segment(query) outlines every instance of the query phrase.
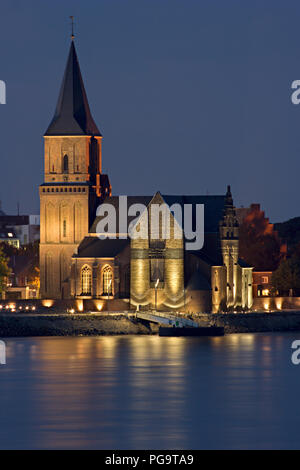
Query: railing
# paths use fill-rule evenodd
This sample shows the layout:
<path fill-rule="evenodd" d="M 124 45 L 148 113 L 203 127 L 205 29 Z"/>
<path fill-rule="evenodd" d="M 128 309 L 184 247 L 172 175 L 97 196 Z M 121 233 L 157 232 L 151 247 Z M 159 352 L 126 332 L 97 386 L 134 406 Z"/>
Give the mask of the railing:
<path fill-rule="evenodd" d="M 159 312 L 148 313 L 142 312 L 136 312 L 136 314 L 137 318 L 138 318 L 150 321 L 157 323 L 159 323 L 171 325 L 191 327 L 199 327 L 198 323 L 188 319 L 182 317 L 178 317 L 172 314 L 168 314 Z"/>

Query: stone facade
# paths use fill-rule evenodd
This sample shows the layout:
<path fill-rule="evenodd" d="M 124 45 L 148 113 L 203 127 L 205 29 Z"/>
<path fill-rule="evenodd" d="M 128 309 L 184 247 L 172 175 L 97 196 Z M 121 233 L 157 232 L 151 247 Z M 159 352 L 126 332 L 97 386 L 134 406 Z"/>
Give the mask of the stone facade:
<path fill-rule="evenodd" d="M 95 212 L 99 205 L 108 203 L 113 207 L 118 219 L 120 199 L 111 195 L 111 187 L 107 175 L 102 175 L 102 137 L 91 115 L 84 88 L 75 49 L 72 43 L 57 108 L 53 119 L 45 135 L 45 169 L 44 182 L 40 187 L 41 240 L 40 251 L 41 296 L 45 299 L 73 299 L 81 305 L 85 302 L 94 302 L 98 310 L 111 308 L 112 303 L 129 306 L 132 310 L 141 309 L 173 310 L 191 312 L 218 312 L 240 308 L 249 309 L 252 305 L 252 268 L 243 264 L 239 259 L 239 228 L 229 186 L 225 196 L 166 196 L 158 192 L 153 196 L 128 196 L 132 204 L 141 204 L 145 209 L 138 218 L 124 228 L 116 225 L 110 238 L 100 239 L 97 227 L 102 218 Z M 171 208 L 174 203 L 181 208 L 200 205 L 204 206 L 204 244 L 202 248 L 186 248 L 185 224 L 179 220 Z M 135 231 L 140 236 L 131 236 Z"/>
<path fill-rule="evenodd" d="M 153 204 L 158 205 L 163 208 L 165 207 L 165 202 L 158 192 L 153 198 L 148 207 L 148 211 L 143 214 L 141 218 L 140 224 L 145 222 L 148 228 L 145 238 L 131 239 L 130 267 L 131 273 L 130 300 L 132 307 L 141 307 L 167 308 L 176 309 L 183 308 L 184 302 L 184 262 L 183 235 L 181 227 L 176 227 L 181 233 L 181 238 L 175 238 L 174 234 L 175 230 L 174 228 L 177 223 L 172 213 L 165 215 L 170 218 L 170 237 L 164 237 L 163 230 L 164 225 L 163 220 L 164 214 L 163 209 L 161 215 L 157 233 L 152 224 L 152 208 Z M 147 221 L 142 220 L 147 217 Z"/>

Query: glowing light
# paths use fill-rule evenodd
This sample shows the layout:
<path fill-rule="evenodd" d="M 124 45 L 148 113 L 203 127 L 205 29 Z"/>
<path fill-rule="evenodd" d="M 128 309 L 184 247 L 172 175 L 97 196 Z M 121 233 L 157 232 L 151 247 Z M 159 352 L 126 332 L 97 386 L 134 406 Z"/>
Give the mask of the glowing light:
<path fill-rule="evenodd" d="M 69 313 L 74 314 L 75 312 L 75 311 L 72 307 L 69 311 Z"/>
<path fill-rule="evenodd" d="M 79 300 L 76 302 L 78 311 L 82 312 L 83 310 L 83 301 L 81 300 Z"/>
<path fill-rule="evenodd" d="M 101 302 L 97 302 L 96 305 L 97 310 L 100 311 L 103 309 L 103 303 Z"/>
<path fill-rule="evenodd" d="M 36 307 L 34 306 L 32 306 L 32 310 L 35 311 L 36 309 Z"/>
<path fill-rule="evenodd" d="M 54 302 L 53 300 L 43 300 L 42 303 L 43 306 L 49 308 L 53 306 Z"/>

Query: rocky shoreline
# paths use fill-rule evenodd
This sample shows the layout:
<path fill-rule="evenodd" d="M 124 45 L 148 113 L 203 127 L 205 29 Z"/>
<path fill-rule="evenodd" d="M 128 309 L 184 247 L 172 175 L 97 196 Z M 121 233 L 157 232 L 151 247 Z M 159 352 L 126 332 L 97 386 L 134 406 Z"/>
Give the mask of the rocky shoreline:
<path fill-rule="evenodd" d="M 0 337 L 58 336 L 82 336 L 105 335 L 145 335 L 158 334 L 158 325 L 137 319 L 134 314 L 120 313 L 113 314 L 109 313 L 95 314 L 60 314 L 32 313 L 28 314 L 12 313 L 0 314 Z M 284 312 L 237 314 L 201 314 L 188 316 L 203 326 L 220 326 L 225 328 L 225 334 L 289 331 L 300 331 L 300 311 L 295 311 Z"/>
<path fill-rule="evenodd" d="M 41 336 L 82 336 L 105 335 L 128 335 L 132 334 L 136 335 L 145 334 L 143 335 L 155 334 L 158 330 L 157 326 L 138 321 L 134 317 L 130 318 L 124 315 L 98 314 L 39 314 L 4 314 L 0 316 L 0 337 L 18 337 Z"/>

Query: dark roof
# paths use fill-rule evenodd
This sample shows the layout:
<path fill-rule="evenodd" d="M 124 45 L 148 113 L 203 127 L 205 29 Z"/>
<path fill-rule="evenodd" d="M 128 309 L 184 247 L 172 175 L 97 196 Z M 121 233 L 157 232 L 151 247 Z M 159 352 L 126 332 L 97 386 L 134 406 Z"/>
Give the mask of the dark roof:
<path fill-rule="evenodd" d="M 73 257 L 78 258 L 113 258 L 123 250 L 129 243 L 129 239 L 106 239 L 102 240 L 97 237 L 85 237 L 78 247 L 78 254 L 73 255 Z"/>
<path fill-rule="evenodd" d="M 167 195 L 162 195 L 162 197 L 169 206 L 177 202 L 182 207 L 186 204 L 204 204 L 204 229 L 205 233 L 219 233 L 219 222 L 222 217 L 225 203 L 225 196 L 205 196 Z M 128 207 L 133 204 L 142 204 L 147 207 L 154 196 L 127 196 L 127 203 Z M 104 200 L 104 203 L 112 204 L 115 207 L 117 215 L 117 224 L 118 224 L 119 196 L 112 196 Z M 97 230 L 97 224 L 101 217 L 96 217 L 91 227 L 90 232 L 95 234 Z M 128 223 L 135 219 L 135 215 L 131 217 L 128 217 Z M 118 225 L 117 226 L 117 232 L 118 230 Z"/>
<path fill-rule="evenodd" d="M 72 41 L 66 67 L 54 116 L 44 136 L 75 135 L 90 135 L 101 136 L 101 135 L 92 117 L 87 98 L 76 52 L 73 40 Z"/>
<path fill-rule="evenodd" d="M 29 223 L 29 216 L 27 215 L 1 215 L 1 212 L 0 214 L 0 225 L 28 225 Z"/>
<path fill-rule="evenodd" d="M 223 266 L 223 259 L 220 246 L 220 241 L 218 233 L 206 233 L 205 235 L 203 248 L 200 250 L 189 250 L 188 253 L 195 255 L 208 265 L 211 266 Z"/>
<path fill-rule="evenodd" d="M 242 259 L 240 257 L 238 261 L 239 266 L 246 268 L 249 268 L 254 267 L 252 266 L 248 263 Z"/>
<path fill-rule="evenodd" d="M 189 281 L 188 280 L 187 289 L 190 290 L 211 290 L 211 286 L 210 283 L 200 271 L 196 271 L 191 277 Z"/>

